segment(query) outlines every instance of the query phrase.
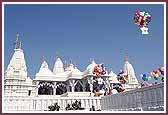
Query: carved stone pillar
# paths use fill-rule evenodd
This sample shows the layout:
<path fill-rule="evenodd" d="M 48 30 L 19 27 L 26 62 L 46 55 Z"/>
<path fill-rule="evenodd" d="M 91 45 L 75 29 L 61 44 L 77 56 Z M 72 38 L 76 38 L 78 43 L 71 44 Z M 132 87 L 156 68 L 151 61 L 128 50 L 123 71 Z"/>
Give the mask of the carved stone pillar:
<path fill-rule="evenodd" d="M 75 83 L 75 80 L 69 80 L 69 84 L 71 87 L 71 91 L 74 92 L 75 91 L 75 87 L 77 83 L 77 80 Z"/>
<path fill-rule="evenodd" d="M 57 89 L 56 83 L 58 82 L 54 82 L 53 95 L 56 95 L 56 87 Z"/>
<path fill-rule="evenodd" d="M 66 85 L 67 92 L 70 92 L 69 83 L 67 80 Z"/>
<path fill-rule="evenodd" d="M 38 96 L 38 89 L 39 81 L 36 81 L 36 96 Z"/>
<path fill-rule="evenodd" d="M 85 92 L 86 84 L 87 80 L 86 79 L 82 79 L 81 81 L 82 89 L 83 87 L 83 92 Z"/>
<path fill-rule="evenodd" d="M 90 91 L 93 92 L 93 76 L 88 76 L 90 77 L 87 77 L 88 82 L 90 86 Z"/>

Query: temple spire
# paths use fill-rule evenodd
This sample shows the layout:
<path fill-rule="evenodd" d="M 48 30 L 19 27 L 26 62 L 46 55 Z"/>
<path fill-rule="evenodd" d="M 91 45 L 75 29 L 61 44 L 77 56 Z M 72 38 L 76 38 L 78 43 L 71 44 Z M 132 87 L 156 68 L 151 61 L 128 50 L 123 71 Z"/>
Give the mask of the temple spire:
<path fill-rule="evenodd" d="M 24 52 L 21 50 L 22 46 L 20 41 L 19 40 L 19 34 L 17 34 L 16 37 L 16 41 L 14 42 L 15 44 L 14 49 L 15 47 L 13 55 L 7 68 L 6 73 L 6 77 L 12 77 L 22 79 L 26 79 L 27 77 L 27 69 L 26 62 L 24 56 Z M 19 72 L 19 76 L 18 74 Z"/>

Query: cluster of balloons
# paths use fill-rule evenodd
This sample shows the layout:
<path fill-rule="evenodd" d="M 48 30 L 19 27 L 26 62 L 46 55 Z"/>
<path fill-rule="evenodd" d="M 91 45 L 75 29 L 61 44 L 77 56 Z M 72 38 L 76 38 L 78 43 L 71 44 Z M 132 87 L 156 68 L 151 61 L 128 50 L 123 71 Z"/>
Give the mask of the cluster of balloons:
<path fill-rule="evenodd" d="M 98 64 L 94 67 L 93 74 L 97 74 L 95 75 L 100 76 L 106 74 L 105 68 L 103 64 Z"/>
<path fill-rule="evenodd" d="M 159 80 L 158 79 L 162 74 L 164 77 L 164 67 L 161 67 L 156 70 L 154 70 L 151 72 L 151 76 L 154 77 L 155 80 Z"/>
<path fill-rule="evenodd" d="M 134 24 L 138 25 L 141 29 L 142 30 L 142 34 L 148 34 L 148 30 L 147 25 L 148 27 L 149 22 L 151 22 L 151 15 L 149 15 L 149 13 L 144 11 L 140 12 L 142 11 L 136 11 L 134 15 Z"/>
<path fill-rule="evenodd" d="M 139 75 L 142 77 L 142 80 L 147 81 L 151 80 L 152 78 L 150 75 L 144 74 Z"/>
<path fill-rule="evenodd" d="M 141 76 L 142 80 L 147 81 L 151 80 L 152 78 L 152 76 L 155 80 L 159 80 L 158 79 L 162 74 L 164 77 L 164 67 L 161 67 L 156 70 L 154 70 L 149 74 L 151 75 L 143 74 L 139 75 Z"/>

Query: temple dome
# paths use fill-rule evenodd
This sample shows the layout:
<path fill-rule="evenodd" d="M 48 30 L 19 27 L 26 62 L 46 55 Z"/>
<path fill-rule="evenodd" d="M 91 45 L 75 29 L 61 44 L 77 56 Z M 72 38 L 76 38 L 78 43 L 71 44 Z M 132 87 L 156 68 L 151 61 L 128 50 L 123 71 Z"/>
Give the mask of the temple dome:
<path fill-rule="evenodd" d="M 76 66 L 73 70 L 73 73 L 77 73 L 81 74 L 82 73 Z"/>
<path fill-rule="evenodd" d="M 73 71 L 76 72 L 80 72 L 80 71 L 76 66 Z"/>
<path fill-rule="evenodd" d="M 83 74 L 84 73 L 80 71 L 77 67 L 72 64 L 73 65 L 69 66 L 69 68 L 70 72 L 69 70 L 70 73 L 68 77 L 71 79 L 80 79 L 84 76 L 82 76 Z M 68 71 L 67 70 L 67 72 L 68 72 Z"/>
<path fill-rule="evenodd" d="M 37 74 L 38 75 L 53 75 L 53 74 L 49 68 L 48 69 L 48 65 L 46 61 L 42 61 L 44 62 L 42 63 L 39 71 Z"/>
<path fill-rule="evenodd" d="M 63 73 L 64 71 L 64 69 L 62 60 L 58 57 L 57 57 L 53 70 L 54 75 L 55 74 L 59 73 Z"/>
<path fill-rule="evenodd" d="M 86 70 L 90 73 L 92 73 L 94 69 L 95 66 L 97 65 L 93 59 L 92 63 L 87 66 Z"/>
<path fill-rule="evenodd" d="M 120 83 L 117 78 L 117 76 L 112 70 L 109 75 L 110 76 L 109 79 L 110 83 Z"/>
<path fill-rule="evenodd" d="M 124 72 L 124 73 L 128 75 L 128 83 L 133 84 L 138 84 L 138 81 L 135 75 L 134 69 L 132 65 L 132 64 L 129 63 L 127 58 L 126 60 L 125 58 L 125 63 L 123 68 Z"/>

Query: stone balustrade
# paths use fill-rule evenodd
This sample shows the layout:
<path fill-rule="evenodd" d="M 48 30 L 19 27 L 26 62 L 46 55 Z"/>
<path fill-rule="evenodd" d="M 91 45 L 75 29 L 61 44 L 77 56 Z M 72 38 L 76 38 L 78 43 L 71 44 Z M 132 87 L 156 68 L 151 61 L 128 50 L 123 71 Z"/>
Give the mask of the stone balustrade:
<path fill-rule="evenodd" d="M 134 90 L 129 91 L 115 94 L 114 95 L 110 95 L 102 97 L 101 104 L 101 110 L 106 111 L 152 111 L 156 110 L 159 111 L 163 111 L 164 109 L 164 83 L 162 83 L 160 84 L 155 85 L 148 87 L 138 88 Z"/>
<path fill-rule="evenodd" d="M 60 107 L 60 111 L 65 111 L 67 104 L 71 104 L 76 101 L 76 100 L 81 101 L 81 107 L 88 111 L 92 107 L 90 106 L 94 105 L 96 110 L 101 109 L 100 103 L 101 101 L 101 97 L 68 97 L 54 96 L 50 96 L 43 95 L 35 97 L 13 96 L 5 96 L 4 103 L 4 111 L 46 111 L 48 110 L 48 106 L 53 104 L 57 102 Z"/>
<path fill-rule="evenodd" d="M 89 97 L 94 95 L 94 93 L 88 92 L 68 92 L 63 94 L 62 93 L 61 97 Z"/>

